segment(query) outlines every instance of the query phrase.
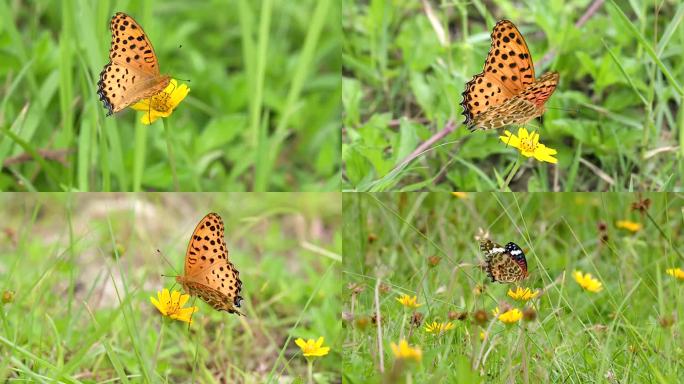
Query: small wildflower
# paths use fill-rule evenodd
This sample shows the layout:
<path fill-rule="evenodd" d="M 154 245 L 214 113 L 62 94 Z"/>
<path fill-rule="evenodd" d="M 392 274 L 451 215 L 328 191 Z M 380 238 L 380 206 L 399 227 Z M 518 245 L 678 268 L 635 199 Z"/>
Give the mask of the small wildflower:
<path fill-rule="evenodd" d="M 484 341 L 485 340 L 487 336 L 486 332 L 482 331 L 480 331 L 479 338 L 480 336 L 480 340 Z"/>
<path fill-rule="evenodd" d="M 482 310 L 478 310 L 474 312 L 473 317 L 476 323 L 480 325 L 482 325 L 486 324 L 489 319 L 489 316 L 486 311 Z"/>
<path fill-rule="evenodd" d="M 557 164 L 557 159 L 553 156 L 558 152 L 554 149 L 550 148 L 539 142 L 539 134 L 534 131 L 531 135 L 525 128 L 520 127 L 518 131 L 518 136 L 514 135 L 508 130 L 505 131 L 505 136 L 500 136 L 501 141 L 508 145 L 518 149 L 521 154 L 526 157 L 533 157 L 537 160 Z"/>
<path fill-rule="evenodd" d="M 462 321 L 466 319 L 468 314 L 467 312 L 450 311 L 448 314 L 448 318 L 451 320 L 457 320 Z"/>
<path fill-rule="evenodd" d="M 364 283 L 361 283 L 352 282 L 348 283 L 347 287 L 351 292 L 352 290 L 352 295 L 357 295 L 363 292 L 364 291 L 366 287 Z"/>
<path fill-rule="evenodd" d="M 536 298 L 539 294 L 538 290 L 533 292 L 528 288 L 523 289 L 520 287 L 516 287 L 516 290 L 514 291 L 511 289 L 508 290 L 507 295 L 515 300 L 522 301 L 527 301 Z"/>
<path fill-rule="evenodd" d="M 363 330 L 367 329 L 371 321 L 371 319 L 367 316 L 361 316 L 356 319 L 355 325 L 357 329 Z"/>
<path fill-rule="evenodd" d="M 452 195 L 460 199 L 466 199 L 468 198 L 468 194 L 465 192 L 451 192 Z"/>
<path fill-rule="evenodd" d="M 671 269 L 666 269 L 666 273 L 678 279 L 684 280 L 684 270 L 683 270 L 680 268 L 669 268 Z"/>
<path fill-rule="evenodd" d="M 675 321 L 673 316 L 663 316 L 659 318 L 659 323 L 662 328 L 667 328 L 671 327 L 674 323 Z"/>
<path fill-rule="evenodd" d="M 6 290 L 4 291 L 3 292 L 1 301 L 4 304 L 12 303 L 14 300 L 15 292 L 11 290 Z"/>
<path fill-rule="evenodd" d="M 305 357 L 318 357 L 327 355 L 330 349 L 329 347 L 322 347 L 324 339 L 321 335 L 317 340 L 309 339 L 305 341 L 301 338 L 295 340 L 296 345 L 300 347 Z"/>
<path fill-rule="evenodd" d="M 493 312 L 495 317 L 496 317 L 502 322 L 508 324 L 516 323 L 522 318 L 523 314 L 519 309 L 515 308 L 509 310 L 499 314 L 499 309 L 497 306 Z"/>
<path fill-rule="evenodd" d="M 417 303 L 417 296 L 409 297 L 411 296 L 405 295 L 401 295 L 400 297 L 396 298 L 397 301 L 401 303 L 404 307 L 409 308 L 417 308 L 424 304 L 421 304 Z"/>
<path fill-rule="evenodd" d="M 579 271 L 573 271 L 573 277 L 578 284 L 584 289 L 588 291 L 596 293 L 601 291 L 603 288 L 601 282 L 596 279 L 589 273 L 584 274 Z"/>
<path fill-rule="evenodd" d="M 486 291 L 486 286 L 483 284 L 477 283 L 479 284 L 476 284 L 472 291 L 475 296 L 478 296 L 482 294 Z"/>
<path fill-rule="evenodd" d="M 411 359 L 417 361 L 415 362 L 420 362 L 422 358 L 422 352 L 420 348 L 416 347 L 412 347 L 408 344 L 406 340 L 400 340 L 399 345 L 391 342 L 390 346 L 394 355 L 398 359 L 407 360 Z"/>
<path fill-rule="evenodd" d="M 649 198 L 644 199 L 638 198 L 640 199 L 632 203 L 631 208 L 634 211 L 639 211 L 643 216 L 650 207 L 651 201 Z"/>
<path fill-rule="evenodd" d="M 526 321 L 532 321 L 536 319 L 537 315 L 537 314 L 534 308 L 530 307 L 526 308 L 525 308 L 523 312 L 523 319 Z"/>
<path fill-rule="evenodd" d="M 184 84 L 178 85 L 176 79 L 171 79 L 168 86 L 161 92 L 146 99 L 144 99 L 132 105 L 131 108 L 140 111 L 145 112 L 140 121 L 145 125 L 149 125 L 161 117 L 167 117 L 171 115 L 173 111 L 187 95 L 191 89 Z"/>
<path fill-rule="evenodd" d="M 417 312 L 414 312 L 411 318 L 411 322 L 414 327 L 419 327 L 422 323 L 424 315 L 420 312 L 416 311 Z"/>
<path fill-rule="evenodd" d="M 150 297 L 152 303 L 160 312 L 164 316 L 177 320 L 192 323 L 191 317 L 199 308 L 195 306 L 186 308 L 183 307 L 189 299 L 190 295 L 186 294 L 182 294 L 178 291 L 174 291 L 170 293 L 168 289 L 163 289 L 163 291 L 158 292 L 157 295 L 158 299 Z"/>
<path fill-rule="evenodd" d="M 451 322 L 446 323 L 444 322 L 440 322 L 434 321 L 431 323 L 427 323 L 425 329 L 426 332 L 438 335 L 445 333 L 445 332 L 454 328 L 454 324 Z"/>
<path fill-rule="evenodd" d="M 368 243 L 372 244 L 373 243 L 378 239 L 378 236 L 374 233 L 369 233 L 367 237 L 368 241 Z"/>
<path fill-rule="evenodd" d="M 428 258 L 428 266 L 430 267 L 434 267 L 438 266 L 441 260 L 442 259 L 438 256 L 434 255 L 429 257 Z"/>
<path fill-rule="evenodd" d="M 640 223 L 635 222 L 627 220 L 620 220 L 616 222 L 616 227 L 620 229 L 624 229 L 629 231 L 633 233 L 635 233 L 642 229 L 642 224 Z"/>

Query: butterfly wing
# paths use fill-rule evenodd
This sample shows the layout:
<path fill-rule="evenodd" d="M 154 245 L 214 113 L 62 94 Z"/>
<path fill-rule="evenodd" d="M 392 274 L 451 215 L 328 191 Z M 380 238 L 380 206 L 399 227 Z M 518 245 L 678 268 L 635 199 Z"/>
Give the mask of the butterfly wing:
<path fill-rule="evenodd" d="M 487 239 L 480 243 L 480 248 L 485 257 L 486 269 L 488 275 L 492 282 L 510 283 L 520 281 L 528 277 L 526 258 L 523 251 L 517 244 L 510 242 L 504 247 Z"/>
<path fill-rule="evenodd" d="M 530 102 L 530 95 L 520 100 L 514 98 L 536 83 L 533 62 L 526 43 L 523 37 L 515 25 L 506 19 L 497 23 L 491 35 L 491 46 L 482 72 L 474 77 L 466 86 L 461 104 L 465 118 L 465 124 L 471 129 L 478 128 L 498 128 L 505 125 L 517 123 L 521 118 L 516 117 L 514 122 L 503 123 L 511 119 L 506 113 L 522 108 L 524 112 L 518 113 L 529 120 L 537 116 L 528 117 L 541 110 L 538 116 L 543 113 L 543 101 L 541 109 L 538 107 L 539 97 Z M 531 107 L 528 102 L 532 103 Z"/>
<path fill-rule="evenodd" d="M 242 284 L 237 270 L 229 260 L 224 237 L 224 226 L 223 221 L 217 213 L 209 213 L 199 222 L 192 234 L 186 253 L 184 275 L 177 278 L 189 294 L 198 296 L 218 310 L 225 310 L 231 313 L 239 313 L 236 308 L 240 307 L 242 298 L 240 295 Z"/>
<path fill-rule="evenodd" d="M 471 130 L 476 128 L 489 129 L 494 129 L 503 127 L 509 125 L 523 125 L 533 119 L 542 115 L 545 110 L 544 105 L 556 88 L 559 78 L 558 72 L 551 72 L 545 74 L 538 80 L 518 94 L 498 105 L 492 107 L 473 117 L 471 121 Z"/>
<path fill-rule="evenodd" d="M 119 111 L 140 100 L 154 95 L 165 89 L 170 80 L 169 76 L 161 75 L 158 66 L 158 62 L 152 45 L 140 25 L 130 16 L 124 13 L 117 13 L 111 18 L 110 28 L 112 35 L 110 51 L 110 61 L 101 72 L 98 84 L 98 94 L 105 107 L 108 111 L 108 115 Z"/>

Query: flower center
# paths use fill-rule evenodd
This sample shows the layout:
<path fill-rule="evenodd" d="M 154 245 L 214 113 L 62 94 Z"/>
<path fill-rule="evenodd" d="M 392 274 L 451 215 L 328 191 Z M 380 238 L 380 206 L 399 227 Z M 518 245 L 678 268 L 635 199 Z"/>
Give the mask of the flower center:
<path fill-rule="evenodd" d="M 174 303 L 170 301 L 167 304 L 167 309 L 166 307 L 167 315 L 170 315 L 168 316 L 175 314 L 179 311 L 179 303 Z"/>
<path fill-rule="evenodd" d="M 532 135 L 528 137 L 520 140 L 520 149 L 524 152 L 534 152 L 537 146 L 533 140 L 533 139 Z"/>
<path fill-rule="evenodd" d="M 150 102 L 152 109 L 162 112 L 168 112 L 172 108 L 169 102 L 170 98 L 170 94 L 165 92 L 161 92 L 151 97 Z"/>

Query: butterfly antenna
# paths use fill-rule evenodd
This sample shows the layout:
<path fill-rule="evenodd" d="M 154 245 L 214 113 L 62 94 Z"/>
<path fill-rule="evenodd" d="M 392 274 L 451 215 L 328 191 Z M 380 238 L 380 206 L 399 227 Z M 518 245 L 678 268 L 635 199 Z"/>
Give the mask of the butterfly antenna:
<path fill-rule="evenodd" d="M 173 265 L 164 255 L 158 248 L 156 251 L 157 255 L 162 258 L 176 274 L 177 275 L 171 276 L 170 276 L 162 274 L 161 276 L 164 277 L 176 277 L 178 274 Z"/>

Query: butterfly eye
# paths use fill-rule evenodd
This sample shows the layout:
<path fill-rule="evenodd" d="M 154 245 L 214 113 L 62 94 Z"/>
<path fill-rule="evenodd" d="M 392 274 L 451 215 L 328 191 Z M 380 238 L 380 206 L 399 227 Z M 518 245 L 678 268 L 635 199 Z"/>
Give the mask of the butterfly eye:
<path fill-rule="evenodd" d="M 236 296 L 234 300 L 234 305 L 239 308 L 243 299 L 241 296 Z"/>

